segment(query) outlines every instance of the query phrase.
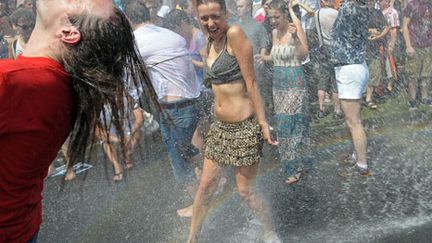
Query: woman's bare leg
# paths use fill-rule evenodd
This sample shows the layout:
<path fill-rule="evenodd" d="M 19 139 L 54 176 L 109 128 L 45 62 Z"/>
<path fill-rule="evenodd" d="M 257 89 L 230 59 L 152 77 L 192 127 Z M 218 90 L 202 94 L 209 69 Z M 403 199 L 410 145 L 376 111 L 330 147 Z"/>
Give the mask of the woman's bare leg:
<path fill-rule="evenodd" d="M 115 149 L 113 145 L 114 142 L 119 142 L 119 139 L 115 136 L 109 135 L 109 141 L 111 142 L 107 143 L 108 139 L 103 131 L 99 126 L 96 131 L 97 136 L 103 141 L 102 147 L 103 147 L 105 153 L 108 158 L 112 163 L 114 170 L 115 175 L 112 177 L 113 181 L 121 181 L 123 178 L 123 169 L 117 158 L 118 158 Z"/>
<path fill-rule="evenodd" d="M 274 232 L 274 226 L 271 220 L 270 213 L 270 208 L 267 202 L 263 198 L 257 191 L 255 186 L 255 182 L 257 171 L 258 164 L 253 164 L 255 165 L 247 166 L 237 167 L 235 171 L 235 175 L 237 186 L 240 196 L 249 206 L 254 212 L 262 224 L 266 233 L 270 232 Z"/>
<path fill-rule="evenodd" d="M 63 144 L 61 148 L 61 152 L 62 152 L 65 159 L 65 163 L 67 170 L 66 169 L 66 174 L 64 178 L 65 181 L 70 181 L 74 179 L 75 179 L 76 175 L 74 171 L 73 166 L 74 165 L 70 164 L 70 160 L 68 154 L 68 146 L 65 142 L 65 144 Z"/>
<path fill-rule="evenodd" d="M 121 181 L 123 178 L 123 174 L 122 176 L 123 169 L 117 158 L 117 155 L 112 143 L 108 143 L 107 142 L 103 143 L 103 148 L 107 157 L 112 163 L 114 170 L 115 175 L 112 177 L 113 181 Z"/>
<path fill-rule="evenodd" d="M 205 158 L 204 161 L 202 173 L 198 189 L 194 199 L 192 220 L 190 230 L 189 236 L 187 241 L 188 243 L 197 242 L 201 227 L 201 225 L 209 208 L 210 200 L 217 187 L 219 179 L 221 169 L 219 165 L 215 161 Z"/>

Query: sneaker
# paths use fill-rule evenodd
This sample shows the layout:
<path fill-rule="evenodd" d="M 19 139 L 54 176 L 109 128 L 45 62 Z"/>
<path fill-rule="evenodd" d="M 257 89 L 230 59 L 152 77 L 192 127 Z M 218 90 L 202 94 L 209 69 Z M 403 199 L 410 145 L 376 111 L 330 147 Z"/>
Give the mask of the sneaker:
<path fill-rule="evenodd" d="M 345 168 L 345 170 L 339 171 L 338 174 L 339 176 L 347 178 L 357 176 L 366 177 L 371 176 L 371 172 L 370 172 L 369 168 L 364 168 L 360 167 L 356 164 L 353 166 Z"/>
<path fill-rule="evenodd" d="M 341 156 L 339 160 L 341 165 L 347 166 L 348 167 L 352 167 L 356 165 L 356 162 L 357 158 L 355 152 L 351 153 L 353 154 L 348 154 Z"/>
<path fill-rule="evenodd" d="M 432 99 L 428 98 L 423 98 L 425 99 L 421 99 L 420 102 L 421 103 L 425 105 L 432 106 Z"/>
<path fill-rule="evenodd" d="M 413 100 L 415 101 L 411 101 L 410 99 L 409 104 L 409 109 L 412 110 L 417 110 L 417 101 Z"/>

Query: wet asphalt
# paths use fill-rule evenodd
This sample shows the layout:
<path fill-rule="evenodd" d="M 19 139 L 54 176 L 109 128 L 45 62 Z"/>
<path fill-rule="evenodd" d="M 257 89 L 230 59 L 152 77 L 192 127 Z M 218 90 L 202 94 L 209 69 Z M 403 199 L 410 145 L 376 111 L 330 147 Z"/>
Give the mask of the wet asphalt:
<path fill-rule="evenodd" d="M 416 111 L 409 111 L 403 100 L 390 112 L 368 111 L 364 123 L 368 136 L 368 155 L 372 176 L 366 178 L 354 177 L 345 178 L 337 174 L 345 168 L 339 162 L 341 156 L 353 148 L 342 121 L 328 117 L 320 121 L 314 120 L 311 130 L 312 147 L 310 156 L 315 165 L 297 184 L 290 186 L 284 184 L 275 148 L 266 145 L 257 180 L 258 187 L 271 206 L 272 214 L 277 231 L 284 242 L 432 242 L 432 148 L 432 107 L 423 107 Z M 126 171 L 124 181 L 116 183 L 112 182 L 112 167 L 104 158 L 101 146 L 96 146 L 95 155 L 87 161 L 96 167 L 78 175 L 75 181 L 64 183 L 61 177 L 47 178 L 43 195 L 43 222 L 39 236 L 40 242 L 185 242 L 190 220 L 176 216 L 176 209 L 189 204 L 192 200 L 175 184 L 165 149 L 161 143 L 160 136 L 158 132 L 142 139 L 132 170 Z M 229 179 L 225 192 L 213 202 L 202 229 L 200 242 L 262 242 L 262 228 L 246 205 L 240 198 L 234 186 L 231 170 L 225 172 Z M 62 161 L 56 161 L 58 167 Z"/>

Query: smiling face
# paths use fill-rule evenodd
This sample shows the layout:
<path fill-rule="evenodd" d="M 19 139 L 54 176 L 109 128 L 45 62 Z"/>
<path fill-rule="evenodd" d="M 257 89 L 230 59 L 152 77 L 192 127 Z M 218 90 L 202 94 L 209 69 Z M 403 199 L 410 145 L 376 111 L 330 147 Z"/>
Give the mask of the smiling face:
<path fill-rule="evenodd" d="M 211 38 L 215 40 L 220 38 L 224 36 L 228 26 L 226 20 L 226 12 L 222 10 L 219 4 L 214 2 L 209 2 L 207 3 L 203 3 L 198 6 L 198 11 L 199 19 L 203 27 L 208 33 Z"/>
<path fill-rule="evenodd" d="M 270 20 L 271 25 L 273 29 L 277 29 L 280 30 L 285 27 L 288 23 L 288 19 L 287 18 L 286 13 L 282 13 L 280 10 L 274 9 L 269 9 L 268 12 L 268 17 Z"/>

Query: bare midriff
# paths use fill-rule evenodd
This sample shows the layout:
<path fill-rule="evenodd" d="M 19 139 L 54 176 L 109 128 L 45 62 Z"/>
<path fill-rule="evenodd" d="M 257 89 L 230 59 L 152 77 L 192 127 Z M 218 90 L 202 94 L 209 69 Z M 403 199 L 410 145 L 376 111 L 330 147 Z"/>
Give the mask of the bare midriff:
<path fill-rule="evenodd" d="M 238 80 L 229 83 L 221 84 L 215 84 L 211 86 L 213 90 L 215 99 L 214 108 L 214 115 L 216 119 L 226 122 L 237 122 L 242 121 L 250 117 L 254 112 L 253 105 L 250 99 L 247 94 L 245 84 L 243 80 Z"/>

